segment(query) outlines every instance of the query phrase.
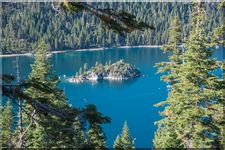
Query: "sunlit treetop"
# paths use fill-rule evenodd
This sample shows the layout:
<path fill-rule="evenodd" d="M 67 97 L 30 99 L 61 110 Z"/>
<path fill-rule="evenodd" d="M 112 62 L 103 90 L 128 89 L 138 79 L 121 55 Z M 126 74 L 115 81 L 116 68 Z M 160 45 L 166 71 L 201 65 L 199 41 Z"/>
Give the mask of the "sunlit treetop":
<path fill-rule="evenodd" d="M 219 4 L 219 8 L 225 8 L 225 0 L 223 1 Z"/>

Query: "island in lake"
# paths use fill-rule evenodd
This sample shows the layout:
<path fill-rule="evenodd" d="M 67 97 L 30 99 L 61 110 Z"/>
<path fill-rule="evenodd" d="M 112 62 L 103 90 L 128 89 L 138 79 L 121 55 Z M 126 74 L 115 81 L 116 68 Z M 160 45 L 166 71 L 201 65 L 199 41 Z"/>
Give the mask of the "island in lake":
<path fill-rule="evenodd" d="M 80 83 L 85 81 L 89 81 L 108 80 L 126 80 L 138 77 L 141 75 L 141 72 L 134 66 L 130 64 L 126 63 L 122 60 L 121 60 L 111 64 L 110 62 L 105 64 L 105 65 L 96 62 L 95 66 L 94 66 L 89 69 L 87 69 L 87 65 L 86 63 L 82 69 L 81 67 L 79 73 L 76 73 L 76 75 L 68 80 L 71 82 Z"/>

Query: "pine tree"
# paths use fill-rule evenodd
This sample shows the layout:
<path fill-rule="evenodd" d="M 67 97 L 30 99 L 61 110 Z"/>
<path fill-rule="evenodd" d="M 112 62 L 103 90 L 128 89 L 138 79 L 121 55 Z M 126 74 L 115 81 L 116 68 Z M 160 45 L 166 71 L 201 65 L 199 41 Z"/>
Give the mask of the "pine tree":
<path fill-rule="evenodd" d="M 54 105 L 57 108 L 65 110 L 69 109 L 69 107 L 65 97 L 63 91 L 58 88 L 58 82 L 59 84 L 58 77 L 52 72 L 48 57 L 48 52 L 49 48 L 42 40 L 38 46 L 35 52 L 34 57 L 35 60 L 32 66 L 32 71 L 29 76 L 29 80 L 30 82 L 34 81 L 36 83 L 42 83 L 47 90 L 51 90 L 53 92 L 50 94 L 39 90 L 34 87 L 31 87 L 26 90 L 26 93 L 30 95 L 33 99 L 37 99 L 42 103 Z M 63 131 L 64 128 L 72 128 L 72 122 L 70 121 L 63 120 L 54 116 L 34 115 L 33 124 L 30 120 L 26 120 L 26 124 L 28 127 L 30 123 L 32 123 L 26 135 L 26 143 L 29 143 L 29 147 L 49 147 L 47 148 L 56 147 L 71 147 L 71 145 L 75 143 L 72 142 L 73 132 L 69 131 Z M 28 104 L 26 107 L 30 112 L 30 115 L 34 111 Z"/>
<path fill-rule="evenodd" d="M 79 75 L 82 75 L 83 73 L 83 68 L 81 66 L 79 70 Z"/>
<path fill-rule="evenodd" d="M 161 126 L 158 126 L 158 128 L 155 134 L 154 141 L 153 139 L 153 144 L 155 148 L 182 148 L 182 146 L 181 141 L 177 138 L 177 134 L 176 133 L 173 129 L 173 128 L 176 124 L 175 120 L 174 123 L 172 120 L 168 120 L 164 119 L 164 122 L 160 123 Z"/>
<path fill-rule="evenodd" d="M 48 136 L 45 132 L 44 128 L 40 125 L 38 124 L 36 124 L 32 126 L 30 130 L 29 128 L 29 130 L 26 137 L 27 138 L 26 141 L 26 145 L 30 146 L 28 147 L 37 148 L 46 148 L 50 146 L 47 144 L 50 144 L 48 140 L 49 137 Z"/>
<path fill-rule="evenodd" d="M 82 114 L 84 118 L 82 119 L 85 119 L 89 125 L 88 136 L 88 148 L 101 149 L 107 148 L 106 147 L 106 137 L 101 126 L 101 124 L 111 123 L 111 119 L 108 117 L 103 115 L 102 113 L 98 112 L 95 105 L 86 105 L 86 108 L 83 108 L 82 112 L 83 112 Z"/>
<path fill-rule="evenodd" d="M 169 83 L 169 84 L 173 84 L 173 82 L 177 82 L 174 80 L 178 78 L 178 71 L 177 67 L 181 64 L 183 60 L 181 44 L 182 44 L 182 30 L 181 23 L 178 17 L 175 17 L 171 22 L 169 33 L 169 44 L 163 46 L 162 50 L 163 48 L 164 53 L 168 53 L 172 54 L 169 57 L 169 62 L 162 62 L 156 65 L 159 67 L 159 73 L 165 72 L 169 72 L 169 74 L 162 76 L 162 80 Z"/>
<path fill-rule="evenodd" d="M 34 55 L 34 64 L 31 65 L 32 71 L 28 77 L 30 81 L 34 80 L 38 82 L 47 83 L 47 79 L 49 72 L 50 66 L 48 62 L 48 58 L 47 57 L 49 53 L 48 50 L 49 49 L 45 44 L 43 40 L 37 48 Z M 48 141 L 47 137 L 45 140 L 45 134 L 43 129 L 36 121 L 35 123 L 32 119 L 34 118 L 31 118 L 25 114 L 23 115 L 27 118 L 24 121 L 29 129 L 25 137 L 26 144 L 30 146 L 31 147 L 45 147 L 47 146 L 46 143 Z M 27 94 L 31 95 L 32 98 L 36 99 L 40 99 L 44 97 L 45 103 L 47 103 L 45 97 L 46 97 L 46 93 L 45 95 L 44 92 L 35 90 L 35 87 L 30 87 L 32 88 L 28 88 L 26 91 Z M 26 109 L 30 111 L 30 115 L 34 110 L 32 110 L 31 106 L 27 105 L 26 104 Z M 34 115 L 35 119 L 41 118 L 42 117 L 35 116 Z M 30 124 L 30 128 L 29 126 Z"/>
<path fill-rule="evenodd" d="M 156 65 L 159 67 L 159 73 L 166 72 L 168 72 L 168 74 L 164 75 L 161 79 L 169 84 L 169 88 L 178 82 L 179 82 L 179 68 L 182 63 L 182 48 L 180 47 L 182 40 L 181 29 L 181 25 L 178 17 L 175 17 L 175 19 L 171 21 L 171 24 L 169 34 L 169 42 L 168 44 L 163 46 L 163 51 L 167 53 L 171 53 L 169 57 L 169 62 L 162 62 Z M 176 126 L 176 122 L 175 121 L 169 117 L 157 122 L 158 128 L 157 132 L 155 133 L 155 137 L 153 141 L 155 147 L 162 148 L 177 148 L 181 147 L 181 143 L 176 134 L 174 131 L 174 126 Z M 166 107 L 165 110 L 161 115 L 166 117 L 167 116 L 171 116 L 170 112 L 169 110 L 168 112 Z M 161 104 L 156 105 L 161 107 Z"/>
<path fill-rule="evenodd" d="M 73 124 L 74 130 L 74 138 L 73 136 L 74 146 L 78 149 L 79 149 L 83 148 L 88 147 L 88 143 L 86 138 L 86 134 L 78 118 L 76 116 L 76 119 Z"/>
<path fill-rule="evenodd" d="M 1 108 L 1 114 L 2 112 L 1 116 L 2 116 L 0 119 L 1 127 L 0 132 L 1 130 L 0 139 L 0 144 L 1 148 L 7 148 L 5 149 L 12 148 L 13 146 L 12 138 L 13 134 L 13 118 L 12 107 L 10 101 L 8 100 L 4 108 Z"/>
<path fill-rule="evenodd" d="M 30 81 L 31 80 L 33 79 L 38 80 L 44 82 L 46 82 L 48 77 L 49 77 L 51 66 L 50 66 L 48 57 L 49 53 L 49 48 L 45 43 L 44 41 L 41 41 L 35 51 L 34 56 L 34 64 L 31 65 L 32 71 L 29 76 Z"/>
<path fill-rule="evenodd" d="M 134 142 L 130 134 L 128 126 L 126 121 L 125 121 L 122 131 L 121 135 L 118 135 L 114 143 L 114 148 L 117 149 L 122 149 L 126 150 L 135 149 L 134 144 Z"/>
<path fill-rule="evenodd" d="M 116 140 L 114 142 L 114 146 L 113 144 L 114 149 L 121 149 L 122 147 L 121 139 L 120 135 L 117 135 Z"/>
<path fill-rule="evenodd" d="M 214 49 L 212 47 L 212 42 L 206 37 L 203 26 L 204 20 L 204 12 L 200 3 L 193 8 L 192 21 L 192 30 L 188 39 L 184 45 L 185 52 L 183 54 L 184 63 L 180 64 L 177 68 L 179 72 L 175 82 L 171 86 L 170 92 L 166 101 L 159 104 L 160 105 L 167 105 L 161 114 L 166 118 L 164 118 L 158 122 L 160 131 L 170 135 L 174 135 L 180 146 L 184 148 L 222 148 L 222 135 L 224 131 L 220 126 L 224 126 L 223 115 L 224 102 L 223 91 L 222 89 L 223 85 L 218 77 L 211 73 L 219 67 L 217 64 L 217 60 L 211 57 Z M 159 148 L 161 146 L 154 142 L 154 146 Z M 161 137 L 157 132 L 155 138 Z M 156 139 L 153 141 L 163 141 L 160 139 Z M 166 130 L 172 126 L 172 129 Z"/>
<path fill-rule="evenodd" d="M 84 72 L 87 71 L 88 67 L 88 64 L 86 62 L 83 67 Z"/>
<path fill-rule="evenodd" d="M 92 124 L 94 125 L 91 125 L 90 130 L 88 131 L 90 147 L 96 149 L 105 149 L 106 147 L 106 141 L 105 143 L 106 138 L 102 129 L 100 126 L 101 125 L 96 124 Z"/>
<path fill-rule="evenodd" d="M 192 24 L 193 29 L 187 42 L 184 46 L 185 50 L 184 56 L 185 64 L 181 66 L 181 78 L 180 83 L 178 89 L 182 91 L 182 95 L 179 93 L 178 95 L 182 97 L 181 99 L 183 102 L 183 109 L 186 108 L 185 114 L 181 116 L 178 121 L 183 121 L 178 132 L 180 136 L 180 140 L 184 143 L 185 147 L 206 148 L 217 148 L 222 147 L 221 142 L 221 134 L 225 130 L 218 126 L 224 126 L 223 117 L 223 111 L 224 105 L 223 98 L 222 84 L 217 76 L 211 73 L 217 69 L 218 69 L 217 60 L 211 57 L 214 50 L 215 49 L 211 48 L 213 43 L 208 40 L 203 27 L 204 19 L 204 11 L 200 3 L 195 8 L 193 13 Z"/>

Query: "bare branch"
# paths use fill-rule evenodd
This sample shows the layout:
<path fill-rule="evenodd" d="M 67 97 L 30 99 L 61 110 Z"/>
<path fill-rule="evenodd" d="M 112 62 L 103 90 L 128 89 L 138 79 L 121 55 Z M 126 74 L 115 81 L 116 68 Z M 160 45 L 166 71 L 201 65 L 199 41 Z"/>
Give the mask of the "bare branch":
<path fill-rule="evenodd" d="M 61 13 L 60 6 L 60 2 L 56 7 L 53 0 L 50 1 L 52 1 L 51 4 L 52 8 L 57 12 L 57 15 Z"/>
<path fill-rule="evenodd" d="M 30 123 L 24 131 L 22 135 L 23 137 L 25 134 L 31 126 L 33 124 L 33 120 L 36 110 L 34 109 L 31 115 L 30 121 L 31 119 Z"/>

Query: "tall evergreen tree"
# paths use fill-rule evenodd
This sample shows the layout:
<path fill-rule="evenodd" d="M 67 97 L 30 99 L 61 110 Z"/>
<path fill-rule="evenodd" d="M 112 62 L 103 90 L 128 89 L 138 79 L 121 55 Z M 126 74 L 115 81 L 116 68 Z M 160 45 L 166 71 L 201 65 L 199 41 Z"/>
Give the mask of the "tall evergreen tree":
<path fill-rule="evenodd" d="M 135 149 L 134 142 L 130 134 L 128 126 L 126 121 L 125 121 L 122 131 L 121 135 L 119 135 L 117 136 L 115 141 L 114 144 L 114 148 L 117 149 L 122 149 L 126 150 Z"/>
<path fill-rule="evenodd" d="M 122 147 L 121 139 L 120 135 L 117 135 L 117 136 L 114 142 L 113 148 L 116 149 L 121 149 Z"/>
<path fill-rule="evenodd" d="M 96 149 L 105 149 L 106 147 L 106 138 L 102 129 L 100 126 L 101 125 L 95 124 L 93 124 L 90 128 L 90 130 L 88 131 L 90 147 Z"/>
<path fill-rule="evenodd" d="M 182 57 L 183 48 L 181 47 L 182 41 L 182 28 L 181 23 L 178 17 L 175 17 L 171 22 L 169 33 L 169 43 L 163 46 L 163 48 L 162 48 L 164 53 L 170 53 L 169 60 L 169 62 L 162 62 L 156 65 L 159 67 L 159 73 L 165 72 L 169 72 L 169 74 L 162 76 L 162 80 L 169 83 L 169 84 L 173 84 L 178 77 L 178 67 L 183 61 L 183 55 Z"/>
<path fill-rule="evenodd" d="M 180 47 L 182 42 L 182 31 L 181 24 L 178 17 L 175 17 L 171 22 L 171 24 L 169 33 L 169 42 L 168 44 L 163 46 L 163 51 L 169 53 L 170 53 L 169 60 L 168 62 L 162 62 L 156 65 L 160 68 L 159 69 L 158 73 L 167 72 L 169 73 L 161 77 L 161 79 L 169 84 L 168 87 L 170 91 L 171 85 L 173 88 L 173 84 L 175 84 L 180 81 L 179 80 L 179 68 L 182 63 L 182 48 Z M 176 134 L 174 131 L 174 127 L 176 126 L 176 123 L 172 118 L 168 117 L 157 122 L 158 128 L 157 132 L 155 133 L 155 137 L 153 142 L 155 146 L 155 147 L 164 148 L 170 148 L 177 147 L 175 148 L 181 147 L 181 143 Z M 168 116 L 171 115 L 170 112 L 165 109 L 165 111 L 160 115 L 164 116 Z M 159 107 L 161 104 L 160 102 Z"/>
<path fill-rule="evenodd" d="M 58 77 L 52 72 L 48 57 L 49 51 L 48 53 L 49 48 L 42 40 L 38 46 L 35 52 L 34 57 L 35 60 L 32 66 L 32 71 L 29 76 L 29 82 L 35 81 L 37 83 L 42 83 L 42 86 L 45 86 L 46 90 L 52 90 L 51 94 L 45 92 L 38 89 L 34 87 L 31 87 L 26 90 L 26 93 L 32 97 L 32 99 L 37 99 L 41 102 L 47 104 L 51 104 L 58 108 L 66 110 L 70 108 L 69 107 L 65 97 L 63 91 L 57 87 L 59 82 Z M 73 132 L 69 131 L 63 131 L 64 127 L 66 129 L 72 129 L 72 122 L 63 120 L 54 116 L 34 115 L 34 119 L 33 123 L 30 121 L 33 119 L 25 121 L 28 127 L 31 122 L 32 124 L 26 134 L 26 140 L 27 146 L 32 147 L 50 147 L 48 148 L 55 147 L 71 147 L 74 143 L 72 142 Z M 27 105 L 27 109 L 32 113 L 33 111 L 29 105 Z M 39 119 L 39 122 L 35 121 Z"/>
<path fill-rule="evenodd" d="M 78 118 L 77 117 L 73 124 L 74 130 L 74 137 L 73 135 L 74 146 L 78 149 L 84 148 L 88 147 L 88 142 L 86 136 L 86 134 L 83 128 L 81 123 L 80 122 Z"/>
<path fill-rule="evenodd" d="M 102 149 L 106 148 L 106 137 L 101 126 L 101 124 L 110 123 L 110 121 L 111 121 L 109 117 L 103 116 L 103 114 L 97 111 L 96 106 L 92 105 L 87 105 L 86 108 L 83 109 L 83 113 L 82 114 L 87 121 L 89 125 L 88 136 L 88 144 L 89 148 L 100 149 Z"/>
<path fill-rule="evenodd" d="M 7 148 L 5 149 L 12 148 L 13 146 L 12 138 L 13 136 L 13 118 L 12 107 L 10 101 L 7 101 L 7 102 L 4 108 L 1 108 L 1 115 L 0 122 L 1 126 L 0 133 L 0 147 L 3 148 Z"/>
<path fill-rule="evenodd" d="M 174 136 L 183 148 L 219 148 L 223 147 L 222 142 L 223 129 L 220 126 L 224 126 L 223 115 L 224 102 L 223 92 L 221 89 L 223 86 L 218 76 L 211 73 L 218 68 L 216 59 L 211 58 L 213 50 L 212 45 L 213 43 L 206 37 L 203 26 L 204 22 L 204 13 L 201 2 L 193 9 L 192 20 L 192 30 L 188 39 L 184 45 L 185 51 L 183 55 L 184 61 L 178 68 L 178 77 L 176 77 L 176 82 L 171 85 L 171 90 L 166 101 L 159 104 L 160 105 L 167 105 L 162 113 L 165 118 L 159 121 L 159 130 L 161 127 L 161 131 L 165 130 Z M 171 120 L 175 125 L 171 133 L 171 129 L 167 130 L 171 124 Z M 160 141 L 160 139 L 155 139 L 160 137 L 157 132 L 154 141 Z M 153 142 L 155 147 L 160 147 L 157 142 Z"/>

